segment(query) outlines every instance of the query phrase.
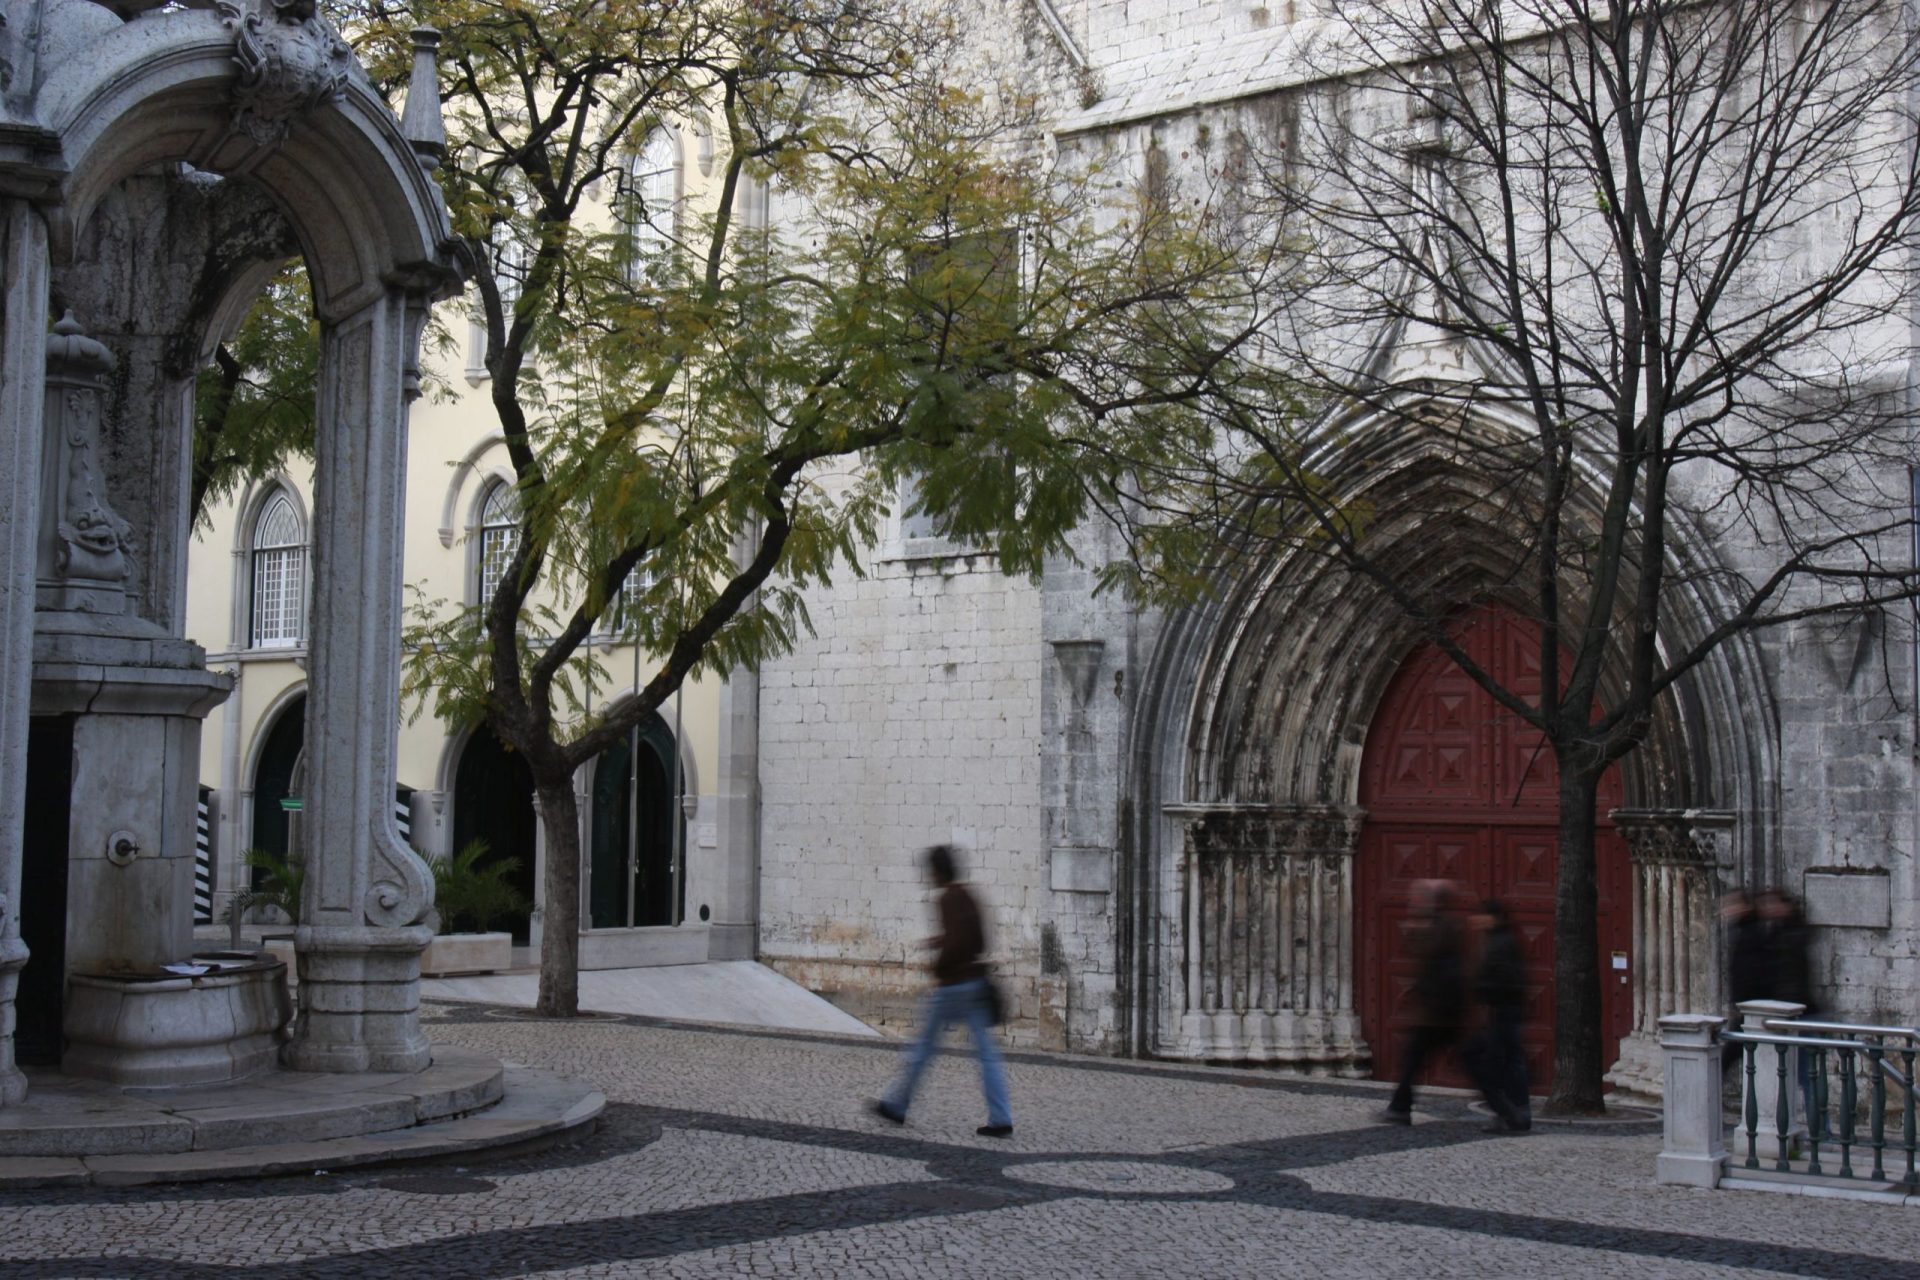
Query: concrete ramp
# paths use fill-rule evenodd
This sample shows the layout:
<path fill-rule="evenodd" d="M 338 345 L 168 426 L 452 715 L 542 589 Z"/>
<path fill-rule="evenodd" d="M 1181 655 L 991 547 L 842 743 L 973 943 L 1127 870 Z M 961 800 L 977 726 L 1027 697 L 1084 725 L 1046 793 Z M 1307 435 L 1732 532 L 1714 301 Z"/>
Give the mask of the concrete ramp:
<path fill-rule="evenodd" d="M 589 971 L 580 973 L 580 1006 L 585 1011 L 878 1037 L 881 1033 L 769 968 L 751 960 Z M 422 980 L 422 998 L 471 1001 L 530 1008 L 536 1002 L 538 974 L 519 972 L 497 975 Z"/>

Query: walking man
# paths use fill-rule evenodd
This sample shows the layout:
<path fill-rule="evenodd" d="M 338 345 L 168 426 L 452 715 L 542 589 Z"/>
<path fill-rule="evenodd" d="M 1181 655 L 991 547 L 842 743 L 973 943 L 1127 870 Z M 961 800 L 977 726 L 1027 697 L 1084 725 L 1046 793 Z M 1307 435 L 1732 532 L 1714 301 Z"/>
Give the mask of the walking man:
<path fill-rule="evenodd" d="M 1466 1004 L 1466 983 L 1460 926 L 1451 913 L 1452 886 L 1443 880 L 1428 880 L 1415 886 L 1414 907 L 1422 925 L 1413 943 L 1419 967 L 1412 994 L 1414 1020 L 1405 1040 L 1401 1078 L 1389 1105 L 1374 1118 L 1383 1123 L 1410 1124 L 1414 1084 L 1425 1065 L 1452 1045 L 1459 1035 Z"/>
<path fill-rule="evenodd" d="M 988 1122 L 975 1131 L 988 1137 L 1008 1137 L 1013 1129 L 1004 1065 L 991 1031 L 995 1019 L 984 956 L 987 949 L 984 921 L 976 898 L 961 881 L 954 848 L 937 844 L 925 852 L 926 869 L 938 891 L 937 906 L 941 932 L 927 943 L 935 950 L 931 965 L 935 986 L 927 996 L 920 1035 L 907 1051 L 901 1074 L 883 1098 L 871 1105 L 874 1113 L 895 1124 L 904 1123 L 916 1087 L 948 1024 L 964 1021 L 971 1030 L 980 1066 Z"/>
<path fill-rule="evenodd" d="M 1485 1022 L 1463 1054 L 1475 1081 L 1495 1118 L 1483 1128 L 1492 1133 L 1516 1133 L 1531 1130 L 1531 1118 L 1528 1075 L 1521 1035 L 1526 993 L 1524 956 L 1505 904 L 1493 897 L 1485 900 L 1473 921 L 1481 939 L 1479 963 L 1475 975 L 1475 996 L 1484 1008 Z"/>

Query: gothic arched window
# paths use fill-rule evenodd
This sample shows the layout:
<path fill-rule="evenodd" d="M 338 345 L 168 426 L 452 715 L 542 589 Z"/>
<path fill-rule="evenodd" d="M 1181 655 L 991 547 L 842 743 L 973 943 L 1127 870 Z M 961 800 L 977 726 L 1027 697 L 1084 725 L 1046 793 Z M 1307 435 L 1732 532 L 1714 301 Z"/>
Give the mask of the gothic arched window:
<path fill-rule="evenodd" d="M 296 646 L 304 640 L 306 547 L 302 521 L 290 496 L 284 490 L 276 492 L 261 509 L 252 536 L 252 613 L 251 642 L 254 647 L 267 648 Z"/>
<path fill-rule="evenodd" d="M 513 488 L 505 482 L 495 482 L 488 491 L 482 506 L 478 532 L 477 602 L 484 607 L 490 602 L 518 546 L 520 532 L 518 503 Z"/>
<path fill-rule="evenodd" d="M 633 205 L 631 213 L 635 274 L 643 273 L 647 264 L 668 252 L 675 236 L 675 207 L 679 194 L 679 147 L 674 134 L 664 127 L 656 126 L 648 134 L 641 148 L 634 154 L 631 164 L 629 188 Z"/>

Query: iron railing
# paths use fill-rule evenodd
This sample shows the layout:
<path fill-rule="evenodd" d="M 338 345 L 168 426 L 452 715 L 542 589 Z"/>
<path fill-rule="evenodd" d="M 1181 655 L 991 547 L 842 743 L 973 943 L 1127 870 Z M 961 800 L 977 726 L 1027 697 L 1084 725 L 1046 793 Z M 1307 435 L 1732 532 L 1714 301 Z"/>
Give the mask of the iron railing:
<path fill-rule="evenodd" d="M 1746 1136 L 1745 1169 L 1763 1169 L 1756 1142 L 1761 1131 L 1759 1072 L 1770 1068 L 1774 1078 L 1773 1171 L 1846 1181 L 1899 1182 L 1918 1187 L 1916 1127 L 1915 1062 L 1920 1053 L 1920 1029 L 1788 1019 L 1768 1019 L 1760 1031 L 1723 1032 L 1721 1039 L 1740 1046 L 1744 1087 L 1740 1125 Z M 1802 1092 L 1807 1127 L 1805 1162 L 1797 1168 L 1791 1154 L 1798 1135 L 1792 1123 L 1792 1098 Z M 1901 1114 L 1897 1136 L 1888 1135 L 1888 1085 L 1891 1080 Z M 1804 1081 L 1791 1060 L 1795 1049 L 1807 1057 Z M 1829 1169 L 1822 1148 L 1838 1156 L 1837 1167 Z M 1863 1091 L 1866 1099 L 1864 1136 L 1860 1130 Z M 1870 1152 L 1870 1171 L 1862 1173 L 1855 1160 L 1864 1163 Z M 1772 1047 L 1772 1062 L 1763 1062 L 1765 1045 Z M 1889 1152 L 1898 1173 L 1888 1174 Z"/>

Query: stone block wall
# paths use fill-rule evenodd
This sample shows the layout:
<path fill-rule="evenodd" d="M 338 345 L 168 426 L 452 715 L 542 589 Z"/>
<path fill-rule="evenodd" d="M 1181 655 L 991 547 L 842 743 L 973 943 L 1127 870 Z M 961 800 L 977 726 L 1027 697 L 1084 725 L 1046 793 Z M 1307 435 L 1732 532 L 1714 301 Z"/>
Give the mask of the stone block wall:
<path fill-rule="evenodd" d="M 876 558 L 865 579 L 846 578 L 808 600 L 818 634 L 763 670 L 761 695 L 761 956 L 767 963 L 880 1025 L 904 1026 L 924 981 L 922 941 L 934 931 L 931 896 L 918 855 L 929 843 L 950 842 L 963 847 L 965 877 L 977 886 L 988 909 L 994 955 L 1014 1000 L 1014 1042 L 1046 1042 L 1042 956 L 1048 876 L 1040 803 L 1040 715 L 1043 666 L 1039 592 L 1029 583 L 1005 578 L 984 558 Z"/>
<path fill-rule="evenodd" d="M 1908 636 L 1886 634 L 1882 622 L 1813 620 L 1767 635 L 1764 648 L 1772 665 L 1781 723 L 1779 876 L 1787 889 L 1805 896 L 1811 875 L 1826 911 L 1814 915 L 1812 966 L 1815 984 L 1830 993 L 1823 1012 L 1849 1020 L 1912 1025 L 1920 1015 L 1920 888 L 1915 878 L 1916 822 L 1920 820 L 1920 779 L 1916 779 L 1912 647 Z"/>

